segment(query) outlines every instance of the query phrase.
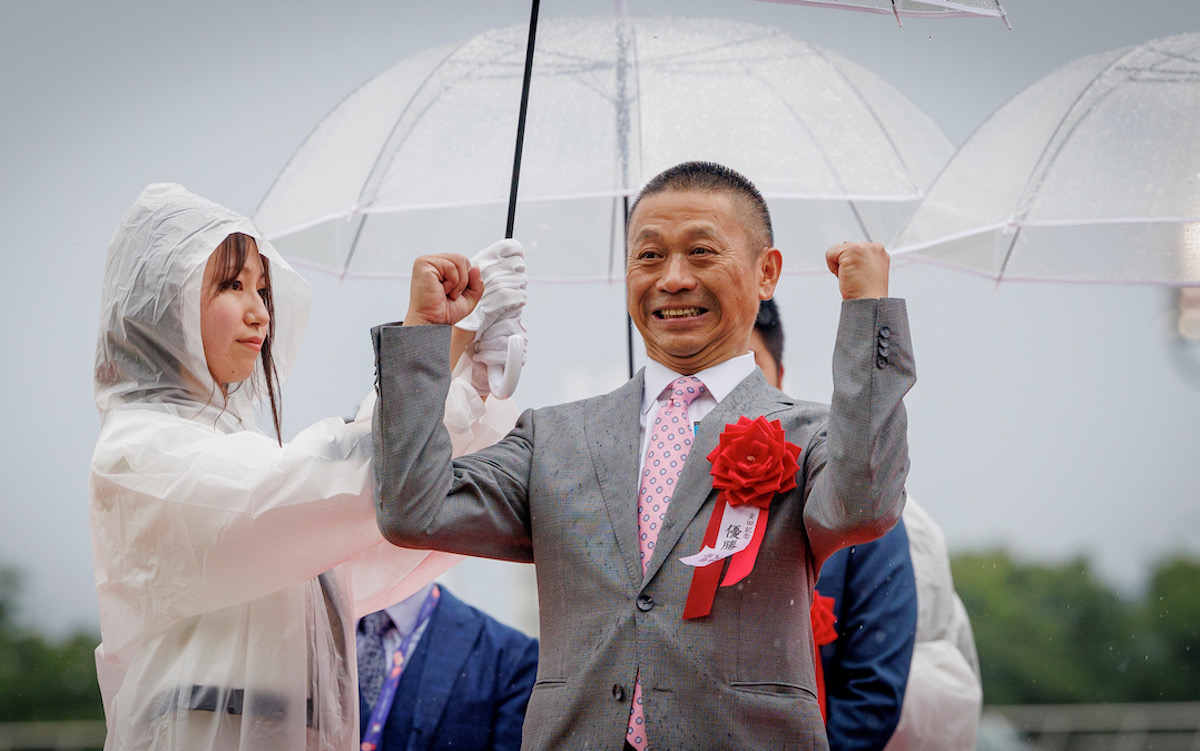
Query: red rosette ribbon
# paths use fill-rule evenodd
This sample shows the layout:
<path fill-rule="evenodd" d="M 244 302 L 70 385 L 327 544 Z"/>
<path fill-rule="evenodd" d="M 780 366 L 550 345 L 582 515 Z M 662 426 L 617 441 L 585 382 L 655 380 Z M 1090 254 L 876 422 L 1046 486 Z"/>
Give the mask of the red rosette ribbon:
<path fill-rule="evenodd" d="M 688 619 L 706 616 L 710 613 L 717 586 L 727 586 L 737 583 L 752 571 L 765 533 L 770 502 L 777 493 L 790 491 L 796 487 L 800 447 L 789 442 L 779 420 L 769 421 L 761 415 L 753 419 L 741 416 L 736 424 L 727 424 L 719 439 L 718 446 L 706 457 L 712 465 L 713 488 L 720 491 L 704 537 L 704 546 L 711 547 L 717 542 L 725 506 L 753 505 L 761 509 L 752 540 L 747 547 L 732 556 L 724 581 L 719 581 L 724 559 L 696 568 L 682 617 Z"/>
<path fill-rule="evenodd" d="M 810 611 L 810 616 L 814 638 L 814 663 L 818 697 L 822 718 L 826 719 L 826 707 L 827 703 L 820 647 L 834 642 L 838 635 L 835 627 L 836 619 L 834 612 L 835 598 L 822 595 L 819 591 L 814 591 L 813 601 Z"/>
<path fill-rule="evenodd" d="M 723 500 L 734 506 L 749 504 L 767 509 L 775 494 L 792 490 L 797 486 L 795 476 L 799 469 L 797 459 L 802 449 L 788 441 L 779 420 L 769 421 L 761 415 L 753 420 L 742 415 L 736 424 L 729 424 L 722 433 L 717 446 L 707 457 L 712 465 L 713 488 L 722 491 Z"/>

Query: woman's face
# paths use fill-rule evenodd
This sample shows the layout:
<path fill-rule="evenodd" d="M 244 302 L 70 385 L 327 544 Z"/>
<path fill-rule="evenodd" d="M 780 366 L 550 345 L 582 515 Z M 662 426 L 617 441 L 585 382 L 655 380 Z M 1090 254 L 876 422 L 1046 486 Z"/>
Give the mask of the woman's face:
<path fill-rule="evenodd" d="M 218 253 L 211 254 L 204 271 L 201 307 L 201 330 L 204 353 L 210 373 L 218 384 L 230 384 L 242 382 L 252 375 L 268 332 L 269 315 L 265 301 L 268 291 L 262 260 L 255 245 L 250 241 L 245 263 L 235 279 L 222 283 L 220 278 L 223 274 Z"/>

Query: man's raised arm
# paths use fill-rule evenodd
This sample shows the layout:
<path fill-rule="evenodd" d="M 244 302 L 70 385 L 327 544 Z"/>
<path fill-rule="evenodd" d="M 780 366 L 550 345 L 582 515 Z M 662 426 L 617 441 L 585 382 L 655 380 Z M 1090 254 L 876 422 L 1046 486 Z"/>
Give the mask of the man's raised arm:
<path fill-rule="evenodd" d="M 902 399 L 915 382 L 915 370 L 904 300 L 888 297 L 889 257 L 882 246 L 875 243 L 844 243 L 830 248 L 826 257 L 831 272 L 837 275 L 843 302 L 833 359 L 833 390 L 827 437 L 818 449 L 819 456 L 808 458 L 824 465 L 816 478 L 805 514 L 814 556 L 818 564 L 834 551 L 847 545 L 877 538 L 892 528 L 903 510 L 904 484 L 909 468 L 906 413 Z"/>
<path fill-rule="evenodd" d="M 523 478 L 527 477 L 531 452 L 529 438 L 532 432 L 530 415 L 526 413 L 511 436 L 464 463 L 458 471 L 451 465 L 451 440 L 441 420 L 450 380 L 447 355 L 451 347 L 451 325 L 469 313 L 484 291 L 477 272 L 463 256 L 447 255 L 419 257 L 414 265 L 410 303 L 404 323 L 379 326 L 371 330 L 376 358 L 377 401 L 373 423 L 377 521 L 384 536 L 396 545 L 523 561 L 532 560 Z"/>

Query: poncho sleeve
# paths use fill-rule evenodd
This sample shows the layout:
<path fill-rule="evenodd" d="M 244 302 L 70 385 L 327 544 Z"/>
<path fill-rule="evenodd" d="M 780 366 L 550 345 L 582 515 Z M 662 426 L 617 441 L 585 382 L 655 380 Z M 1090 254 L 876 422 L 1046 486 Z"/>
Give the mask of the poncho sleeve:
<path fill-rule="evenodd" d="M 188 616 L 246 602 L 312 578 L 375 545 L 382 539 L 375 525 L 369 426 L 329 419 L 310 426 L 284 446 L 257 432 L 223 433 L 198 421 L 141 408 L 112 411 L 104 422 L 91 465 L 92 518 L 97 589 L 101 608 L 117 607 L 139 622 L 135 631 Z M 428 553 L 408 550 L 406 570 L 415 569 Z"/>

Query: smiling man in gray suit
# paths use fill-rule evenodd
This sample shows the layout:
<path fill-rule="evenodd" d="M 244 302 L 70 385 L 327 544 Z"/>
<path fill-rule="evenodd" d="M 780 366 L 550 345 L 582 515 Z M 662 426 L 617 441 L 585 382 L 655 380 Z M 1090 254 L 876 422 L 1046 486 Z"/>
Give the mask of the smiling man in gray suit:
<path fill-rule="evenodd" d="M 394 544 L 537 564 L 541 646 L 538 673 L 524 728 L 524 749 L 827 749 L 816 693 L 809 612 L 814 582 L 822 561 L 838 548 L 876 538 L 890 530 L 902 512 L 908 461 L 903 397 L 915 380 L 904 302 L 887 298 L 888 255 L 878 244 L 842 243 L 826 253 L 844 299 L 833 359 L 834 389 L 831 406 L 794 400 L 767 385 L 747 348 L 759 301 L 772 297 L 782 267 L 765 202 L 749 180 L 712 163 L 686 163 L 661 173 L 642 190 L 630 215 L 627 276 L 628 310 L 644 339 L 650 364 L 612 394 L 524 413 L 512 433 L 492 448 L 452 461 L 450 441 L 438 415 L 448 387 L 450 328 L 478 299 L 479 279 L 462 256 L 426 256 L 416 262 L 406 323 L 375 328 L 379 398 L 374 425 L 379 524 Z M 748 576 L 717 590 L 708 615 L 683 618 L 695 569 L 679 559 L 700 552 L 718 500 L 708 459 L 725 427 L 742 417 L 780 420 L 788 442 L 800 447 L 795 488 L 771 495 L 757 560 Z"/>

